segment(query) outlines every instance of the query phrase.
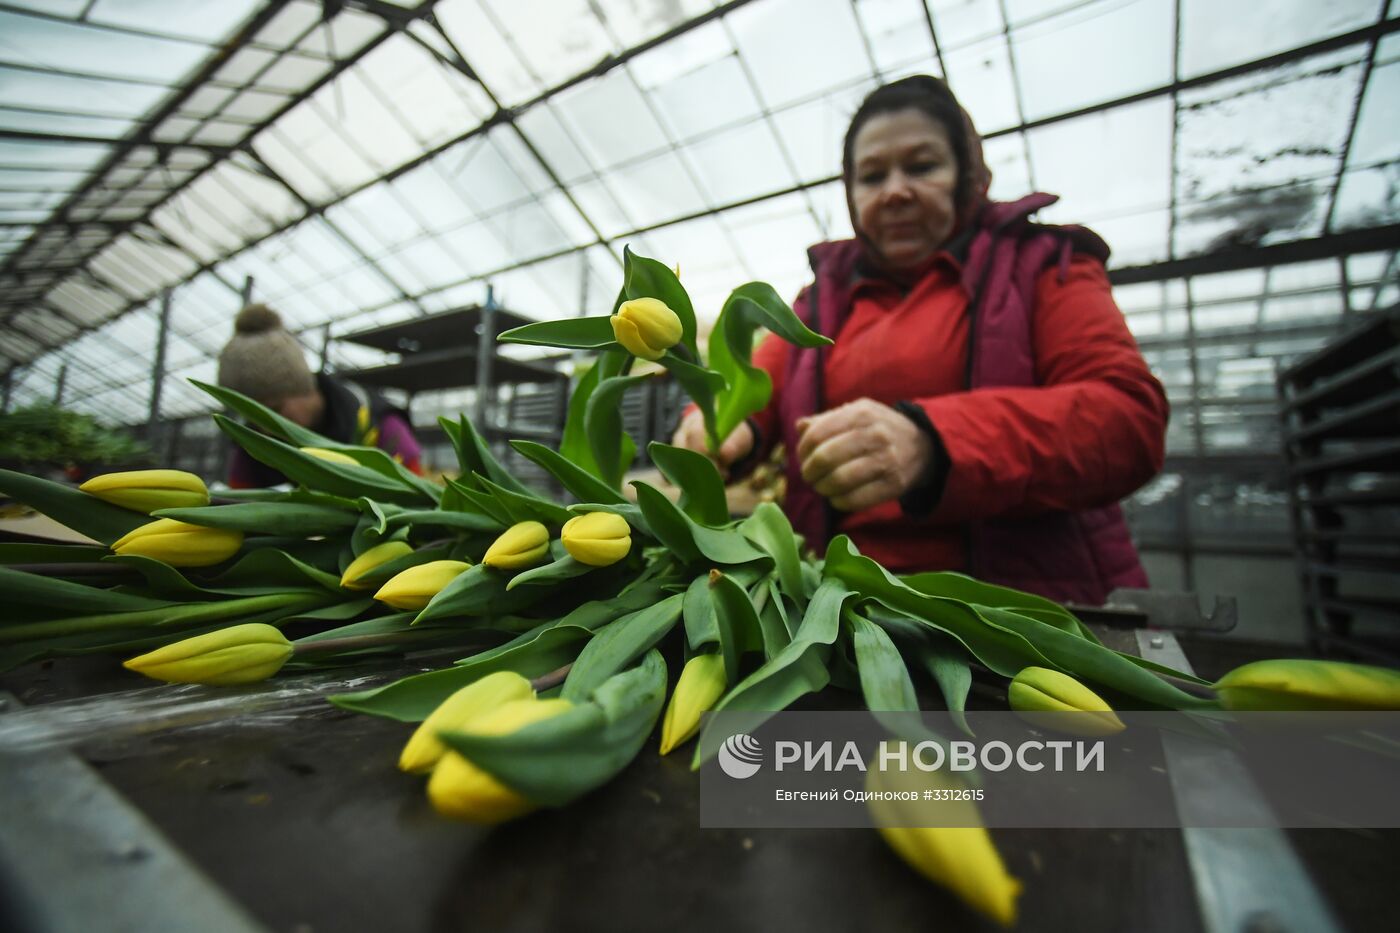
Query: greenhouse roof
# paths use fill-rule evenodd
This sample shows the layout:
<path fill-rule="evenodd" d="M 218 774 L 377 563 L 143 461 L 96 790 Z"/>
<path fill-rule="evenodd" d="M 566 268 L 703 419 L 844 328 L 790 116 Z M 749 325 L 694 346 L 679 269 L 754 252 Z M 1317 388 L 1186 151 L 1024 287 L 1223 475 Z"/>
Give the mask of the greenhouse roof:
<path fill-rule="evenodd" d="M 1210 0 L 438 0 L 222 0 L 217 5 L 131 0 L 9 0 L 0 4 L 0 365 L 9 406 L 54 398 L 117 423 L 147 419 L 161 308 L 170 314 L 161 414 L 170 418 L 211 407 L 185 379 L 209 379 L 248 281 L 318 353 L 323 330 L 339 334 L 483 302 L 487 283 L 505 306 L 536 319 L 606 311 L 620 282 L 623 245 L 678 265 L 702 317 L 713 317 L 734 285 L 761 278 L 791 297 L 806 278 L 805 248 L 851 232 L 839 176 L 840 139 L 857 101 L 879 82 L 916 72 L 945 75 L 983 133 L 998 199 L 1044 189 L 1064 196 L 1041 219 L 1090 224 L 1110 242 L 1123 310 L 1170 392 L 1186 378 L 1195 398 L 1246 398 L 1271 384 L 1277 360 L 1313 347 L 1346 315 L 1396 301 L 1395 249 L 1400 242 L 1400 0 L 1282 0 L 1237 5 Z M 335 343 L 331 361 L 342 366 L 378 365 L 388 358 L 370 349 Z M 1210 420 L 1200 407 L 1184 424 L 1200 440 Z"/>

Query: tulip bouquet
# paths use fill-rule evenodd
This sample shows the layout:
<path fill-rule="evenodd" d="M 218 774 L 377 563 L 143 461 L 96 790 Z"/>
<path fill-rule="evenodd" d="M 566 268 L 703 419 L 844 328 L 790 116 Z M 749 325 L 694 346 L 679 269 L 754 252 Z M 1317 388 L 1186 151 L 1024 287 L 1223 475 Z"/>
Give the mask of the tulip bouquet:
<path fill-rule="evenodd" d="M 690 299 L 671 268 L 626 251 L 623 287 L 610 315 L 533 324 L 502 334 L 504 341 L 595 352 L 596 358 L 575 385 L 558 449 L 519 439 L 511 446 L 550 474 L 571 497 L 564 502 L 524 485 L 499 462 L 468 419 L 442 420 L 462 472 L 441 485 L 420 478 L 377 449 L 332 442 L 225 388 L 199 385 L 242 420 L 215 414 L 219 427 L 256 459 L 281 471 L 297 488 L 234 492 L 213 503 L 199 478 L 166 469 L 102 476 L 74 489 L 17 473 L 0 472 L 0 490 L 93 538 L 97 545 L 0 544 L 0 572 L 11 608 L 0 628 L 0 668 L 47 656 L 96 652 L 127 656 L 126 667 L 162 681 L 245 684 L 291 669 L 356 662 L 368 656 L 456 646 L 461 658 L 449 666 L 332 700 L 343 707 L 416 725 L 398 763 L 405 772 L 428 775 L 427 796 L 444 815 L 491 824 L 578 799 L 625 769 L 661 720 L 660 752 L 667 754 L 695 737 L 707 711 L 737 711 L 758 721 L 829 685 L 848 690 L 872 711 L 916 711 L 915 674 L 936 684 L 955 723 L 961 720 L 974 669 L 1009 681 L 1009 703 L 1025 716 L 1076 711 L 1091 735 L 1123 728 L 1108 702 L 1160 709 L 1400 707 L 1400 675 L 1374 668 L 1318 662 L 1267 662 L 1242 668 L 1215 685 L 1107 647 L 1074 614 L 1050 600 L 951 573 L 892 574 L 838 536 L 823 555 L 807 554 L 779 507 L 767 502 L 739 521 L 728 513 L 722 480 L 710 457 L 655 443 L 649 459 L 680 491 L 678 502 L 644 481 L 625 496 L 622 481 L 638 452 L 618 413 L 623 392 L 650 376 L 631 374 L 637 357 L 656 362 L 681 384 L 702 412 L 711 448 L 768 400 L 772 385 L 750 356 L 760 326 L 802 347 L 824 344 L 765 283 L 736 288 L 722 308 L 702 361 Z M 1012 923 L 1019 887 L 976 819 L 957 829 L 881 829 L 898 855 L 993 918 Z M 668 693 L 668 668 L 680 672 Z"/>

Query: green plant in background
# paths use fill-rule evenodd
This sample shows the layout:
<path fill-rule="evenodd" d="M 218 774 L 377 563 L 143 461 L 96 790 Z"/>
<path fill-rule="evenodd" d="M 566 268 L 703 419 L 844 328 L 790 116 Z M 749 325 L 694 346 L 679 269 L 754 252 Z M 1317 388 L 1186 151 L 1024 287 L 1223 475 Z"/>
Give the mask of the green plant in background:
<path fill-rule="evenodd" d="M 0 413 L 0 463 L 62 466 L 74 463 L 124 464 L 151 457 L 149 449 L 121 430 L 104 426 L 91 416 L 68 411 L 52 404 L 37 404 L 11 412 Z"/>
<path fill-rule="evenodd" d="M 551 474 L 573 499 L 560 502 L 522 484 L 499 462 L 468 419 L 441 421 L 458 457 L 461 475 L 440 485 L 421 479 L 377 449 L 334 443 L 227 389 L 195 383 L 253 426 L 216 414 L 217 424 L 256 459 L 290 477 L 297 489 L 234 492 L 231 502 L 136 511 L 128 505 L 147 503 L 152 477 L 110 477 L 96 488 L 143 490 L 123 503 L 19 473 L 0 470 L 0 489 L 100 542 L 95 546 L 0 545 L 0 579 L 13 607 L 0 627 L 0 669 L 55 654 L 144 654 L 128 665 L 208 681 L 333 665 L 433 646 L 457 646 L 460 659 L 446 667 L 332 700 L 344 708 L 420 725 L 407 742 L 399 767 L 428 776 L 428 799 L 443 814 L 488 823 L 571 803 L 612 778 L 636 756 L 667 707 L 668 667 L 680 673 L 662 731 L 663 754 L 693 738 L 707 709 L 744 713 L 754 724 L 833 683 L 850 691 L 875 714 L 918 710 L 912 672 L 925 672 L 937 684 L 953 720 L 960 722 L 975 668 L 1013 683 L 1013 704 L 1030 716 L 1073 709 L 1102 731 L 1115 725 L 1111 704 L 1220 712 L 1217 692 L 1200 679 L 1107 648 L 1069 611 L 1052 601 L 952 573 L 892 574 L 839 536 L 821 556 L 806 554 L 781 510 L 769 502 L 738 521 L 729 516 L 722 479 L 710 459 L 693 451 L 652 443 L 649 459 L 681 491 L 678 502 L 640 480 L 624 495 L 621 481 L 638 452 L 618 416 L 621 395 L 647 376 L 631 374 L 636 351 L 660 364 L 684 387 L 704 415 L 711 446 L 770 399 L 771 383 L 750 361 L 759 326 L 803 347 L 823 344 L 765 284 L 741 285 L 725 303 L 709 343 L 708 367 L 699 361 L 694 310 L 674 271 L 628 250 L 622 290 L 610 315 L 529 325 L 501 335 L 505 341 L 591 351 L 596 357 L 572 394 L 560 449 L 514 440 L 513 448 Z M 970 819 L 964 828 L 884 831 L 904 860 L 999 922 L 1013 922 L 1019 883 L 1007 873 L 987 832 Z M 1307 661 L 1222 684 L 1229 696 L 1288 695 L 1290 703 L 1363 683 L 1365 705 L 1400 708 L 1398 681 L 1351 670 L 1310 674 Z M 167 544 L 184 535 L 199 559 Z"/>

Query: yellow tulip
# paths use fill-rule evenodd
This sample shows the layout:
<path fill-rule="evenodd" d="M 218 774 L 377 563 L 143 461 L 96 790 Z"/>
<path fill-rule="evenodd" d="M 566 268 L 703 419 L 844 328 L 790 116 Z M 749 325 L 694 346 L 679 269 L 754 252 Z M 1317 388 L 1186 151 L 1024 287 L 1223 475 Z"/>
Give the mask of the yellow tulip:
<path fill-rule="evenodd" d="M 1004 926 L 1014 925 L 1017 913 L 1016 901 L 1023 887 L 1008 871 L 991 837 L 981 820 L 974 803 L 967 801 L 939 801 L 936 812 L 941 822 L 966 824 L 930 827 L 917 825 L 927 819 L 916 803 L 905 800 L 870 800 L 870 813 L 883 840 L 909 865 L 930 880 L 949 889 L 967 905 Z M 867 790 L 874 792 L 911 792 L 920 799 L 925 789 L 962 789 L 966 786 L 937 772 L 885 772 L 874 766 L 867 777 Z"/>
<path fill-rule="evenodd" d="M 565 548 L 574 559 L 582 563 L 598 567 L 608 566 L 619 561 L 627 555 L 631 547 L 630 527 L 624 517 L 608 512 L 590 512 L 569 520 L 562 528 L 561 538 Z"/>
<path fill-rule="evenodd" d="M 192 683 L 223 686 L 251 683 L 266 679 L 277 673 L 294 652 L 293 645 L 273 626 L 260 623 L 247 623 L 196 636 L 168 645 L 126 661 L 123 666 L 153 679 L 174 683 Z"/>
<path fill-rule="evenodd" d="M 638 357 L 654 361 L 661 359 L 667 349 L 679 342 L 683 334 L 683 326 L 677 314 L 660 300 L 652 298 L 638 298 L 622 303 L 610 320 L 616 340 L 626 349 Z"/>
<path fill-rule="evenodd" d="M 1011 683 L 1007 693 L 1010 707 L 1032 724 L 1067 733 L 1089 736 L 1106 736 L 1122 731 L 1125 727 L 1109 705 L 1095 693 L 1073 678 L 1057 671 L 1038 667 L 1022 668 Z"/>
<path fill-rule="evenodd" d="M 528 568 L 537 565 L 548 555 L 550 539 L 548 529 L 539 521 L 527 521 L 517 523 L 500 535 L 486 551 L 481 563 L 503 570 L 515 570 Z"/>
<path fill-rule="evenodd" d="M 233 556 L 240 549 L 244 534 L 239 531 L 199 526 L 172 519 L 158 519 L 134 529 L 110 546 L 116 554 L 143 556 L 159 560 L 176 567 L 197 567 L 218 564 Z"/>
<path fill-rule="evenodd" d="M 1214 685 L 1223 705 L 1229 710 L 1400 710 L 1400 671 L 1344 662 L 1296 659 L 1277 659 L 1250 663 L 1229 672 Z"/>
<path fill-rule="evenodd" d="M 457 691 L 439 705 L 419 726 L 403 749 L 398 765 L 401 770 L 411 773 L 428 773 L 448 750 L 438 738 L 441 731 L 464 731 L 473 719 L 507 702 L 534 698 L 534 692 L 529 680 L 521 675 L 510 671 L 500 671 L 488 675 Z"/>
<path fill-rule="evenodd" d="M 377 545 L 366 550 L 357 557 L 346 567 L 340 581 L 342 587 L 353 590 L 370 588 L 373 584 L 362 579 L 368 574 L 382 565 L 412 552 L 413 548 L 404 541 L 393 541 Z"/>
<path fill-rule="evenodd" d="M 439 560 L 424 563 L 407 569 L 394 576 L 376 592 L 374 598 L 400 610 L 418 610 L 424 608 L 438 592 L 471 566 L 467 562 L 454 560 Z"/>
<path fill-rule="evenodd" d="M 159 509 L 196 507 L 208 505 L 210 500 L 208 491 L 202 479 L 194 474 L 178 470 L 158 469 L 109 473 L 94 477 L 83 483 L 79 489 L 100 499 L 131 510 L 148 513 Z"/>
<path fill-rule="evenodd" d="M 350 456 L 339 451 L 313 447 L 300 447 L 302 452 L 328 462 L 352 466 L 360 466 L 359 462 Z"/>
<path fill-rule="evenodd" d="M 450 751 L 439 760 L 428 783 L 428 796 L 435 809 L 444 816 L 485 824 L 496 824 L 522 816 L 536 808 L 534 803 L 454 751 Z M 569 701 L 561 699 L 509 701 L 473 719 L 463 731 L 475 735 L 508 735 L 534 723 L 562 714 L 573 707 Z"/>
<path fill-rule="evenodd" d="M 688 740 L 698 731 L 702 715 L 713 707 L 723 694 L 727 684 L 722 656 L 717 653 L 708 653 L 695 656 L 684 666 L 664 715 L 660 749 L 660 754 L 665 755 Z"/>

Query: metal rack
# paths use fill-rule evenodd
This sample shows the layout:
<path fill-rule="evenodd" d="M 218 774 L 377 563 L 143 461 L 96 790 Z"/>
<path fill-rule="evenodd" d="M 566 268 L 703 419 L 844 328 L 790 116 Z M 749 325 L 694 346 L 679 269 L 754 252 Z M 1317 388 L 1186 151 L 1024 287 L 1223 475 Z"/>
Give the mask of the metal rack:
<path fill-rule="evenodd" d="M 1283 451 L 1287 468 L 1293 533 L 1310 643 L 1320 652 L 1400 664 L 1400 307 L 1381 312 L 1280 373 L 1278 381 Z"/>

